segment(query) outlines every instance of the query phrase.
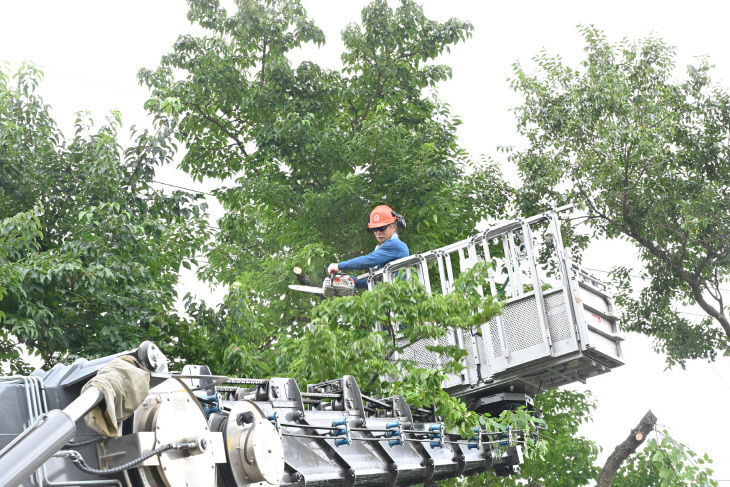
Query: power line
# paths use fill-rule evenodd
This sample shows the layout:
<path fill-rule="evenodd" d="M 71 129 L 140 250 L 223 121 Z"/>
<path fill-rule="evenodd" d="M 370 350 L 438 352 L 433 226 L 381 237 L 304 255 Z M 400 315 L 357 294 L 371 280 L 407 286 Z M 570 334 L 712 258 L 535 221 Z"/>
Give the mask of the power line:
<path fill-rule="evenodd" d="M 117 86 L 95 80 L 89 79 L 54 69 L 50 68 L 44 68 L 41 64 L 41 70 L 46 73 L 68 78 L 77 81 L 117 91 L 124 92 L 138 96 L 148 97 L 151 94 L 138 90 L 133 90 L 125 87 Z"/>
<path fill-rule="evenodd" d="M 584 267 L 582 267 L 586 270 L 597 272 L 605 273 L 607 274 L 611 272 L 612 271 L 607 270 Z M 640 279 L 644 279 L 644 278 L 638 275 L 632 274 L 627 274 L 631 277 L 639 278 Z"/>
<path fill-rule="evenodd" d="M 194 189 L 181 186 L 173 184 L 163 182 L 155 180 L 152 180 L 153 183 L 159 184 L 183 190 L 194 193 L 207 195 L 215 197 L 216 195 L 212 193 Z"/>
<path fill-rule="evenodd" d="M 715 367 L 713 363 L 711 362 L 710 361 L 710 365 L 712 369 L 715 373 L 720 379 L 727 389 L 730 390 L 730 385 Z"/>

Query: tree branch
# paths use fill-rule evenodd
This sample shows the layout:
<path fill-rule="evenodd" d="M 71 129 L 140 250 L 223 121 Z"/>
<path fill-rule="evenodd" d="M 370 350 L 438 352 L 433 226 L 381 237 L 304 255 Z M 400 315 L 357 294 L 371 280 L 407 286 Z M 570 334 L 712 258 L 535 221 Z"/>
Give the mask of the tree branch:
<path fill-rule="evenodd" d="M 298 267 L 294 267 L 293 272 L 295 275 L 298 282 L 302 285 L 318 287 L 322 284 L 318 284 L 313 281 L 303 272 L 302 268 Z"/>
<path fill-rule="evenodd" d="M 649 410 L 640 421 L 638 425 L 634 428 L 626 439 L 620 444 L 615 449 L 608 458 L 605 464 L 598 480 L 597 487 L 611 487 L 614 478 L 620 465 L 643 443 L 646 437 L 655 427 L 657 420 L 653 413 Z"/>
<path fill-rule="evenodd" d="M 706 313 L 717 321 L 722 327 L 727 337 L 730 338 L 730 321 L 724 314 L 723 309 L 717 310 L 704 298 L 701 284 L 698 278 L 690 273 L 682 267 L 681 262 L 675 260 L 665 251 L 657 246 L 652 242 L 639 234 L 631 230 L 625 222 L 618 222 L 599 210 L 579 183 L 576 183 L 580 194 L 589 206 L 591 210 L 612 225 L 616 226 L 625 235 L 633 239 L 655 257 L 664 262 L 689 286 L 697 303 Z"/>
<path fill-rule="evenodd" d="M 267 37 L 264 37 L 263 40 L 262 54 L 261 63 L 262 63 L 260 83 L 260 89 L 263 89 L 265 81 L 266 58 L 267 41 Z"/>
<path fill-rule="evenodd" d="M 321 284 L 316 283 L 309 278 L 303 271 L 301 267 L 294 267 L 293 272 L 295 275 L 298 282 L 302 285 L 316 287 L 321 287 Z M 316 297 L 318 297 L 320 301 L 324 300 L 324 296 L 320 295 Z"/>
<path fill-rule="evenodd" d="M 239 148 L 246 158 L 248 154 L 243 143 L 238 138 L 236 134 L 232 133 L 230 129 L 223 125 L 219 120 L 212 116 L 207 113 L 199 104 L 194 103 L 187 101 L 189 102 L 183 102 L 183 104 L 194 108 L 204 119 L 211 123 L 215 125 L 225 133 Z"/>
<path fill-rule="evenodd" d="M 350 120 L 350 125 L 354 132 L 355 130 L 357 125 L 358 117 L 359 119 L 358 111 L 353 102 L 351 98 L 349 100 L 348 98 L 348 103 L 353 114 L 354 118 Z"/>
<path fill-rule="evenodd" d="M 376 87 L 375 91 L 372 96 L 368 101 L 366 105 L 363 113 L 360 119 L 360 124 L 364 121 L 368 114 L 371 107 L 372 103 L 377 97 L 380 93 L 382 88 L 382 72 L 380 69 L 378 72 L 378 77 L 376 81 Z"/>
<path fill-rule="evenodd" d="M 622 218 L 625 223 L 628 218 L 628 199 L 630 187 L 629 183 L 630 165 L 630 160 L 629 153 L 628 149 L 624 149 L 624 171 L 623 188 L 621 200 L 622 214 Z"/>

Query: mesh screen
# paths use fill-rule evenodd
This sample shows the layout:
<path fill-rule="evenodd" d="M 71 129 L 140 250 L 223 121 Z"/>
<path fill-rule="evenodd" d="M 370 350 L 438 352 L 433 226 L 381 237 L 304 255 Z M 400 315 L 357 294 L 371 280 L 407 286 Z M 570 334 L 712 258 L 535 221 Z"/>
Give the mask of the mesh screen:
<path fill-rule="evenodd" d="M 436 369 L 438 366 L 437 355 L 425 348 L 430 340 L 420 340 L 404 348 L 401 354 L 402 359 L 415 361 L 420 367 L 430 369 Z M 405 340 L 401 340 L 400 344 L 401 346 L 405 343 Z"/>
<path fill-rule="evenodd" d="M 471 330 L 464 330 L 463 334 L 464 336 L 464 348 L 467 352 L 465 359 L 467 368 L 470 370 L 475 370 L 476 364 L 474 357 L 475 351 L 472 342 L 473 334 Z"/>
<path fill-rule="evenodd" d="M 503 327 L 505 335 L 505 340 L 508 353 L 522 350 L 543 342 L 538 319 L 536 300 L 534 296 L 522 300 L 510 303 L 504 307 L 502 318 Z"/>
<path fill-rule="evenodd" d="M 492 344 L 492 356 L 496 358 L 502 356 L 502 351 L 500 335 L 497 325 L 497 319 L 493 318 L 489 323 L 490 333 Z"/>
<path fill-rule="evenodd" d="M 496 317 L 488 323 L 491 342 L 491 350 L 484 349 L 486 345 L 480 334 L 474 335 L 472 330 L 464 330 L 464 348 L 467 353 L 464 362 L 471 376 L 475 378 L 478 365 L 475 355 L 477 351 L 481 351 L 479 360 L 503 357 L 505 353 L 517 352 L 542 343 L 543 340 L 538 319 L 538 310 L 535 297 L 531 296 L 524 299 L 506 304 L 501 318 L 505 336 L 506 351 L 502 349 L 500 336 L 497 327 Z M 573 329 L 567 315 L 562 292 L 554 292 L 545 297 L 545 306 L 550 334 L 554 342 L 573 338 Z M 422 340 L 404 348 L 401 357 L 408 360 L 414 360 L 421 368 L 436 369 L 439 365 L 438 355 L 425 349 L 431 340 Z M 439 345 L 444 346 L 458 343 L 456 331 L 451 330 L 437 341 Z M 476 343 L 476 352 L 472 344 L 473 335 Z M 406 342 L 401 341 L 401 346 Z"/>
<path fill-rule="evenodd" d="M 565 306 L 563 292 L 558 292 L 545 297 L 545 307 L 548 320 L 548 325 L 552 341 L 555 342 L 567 339 L 573 337 L 572 325 L 569 321 Z"/>

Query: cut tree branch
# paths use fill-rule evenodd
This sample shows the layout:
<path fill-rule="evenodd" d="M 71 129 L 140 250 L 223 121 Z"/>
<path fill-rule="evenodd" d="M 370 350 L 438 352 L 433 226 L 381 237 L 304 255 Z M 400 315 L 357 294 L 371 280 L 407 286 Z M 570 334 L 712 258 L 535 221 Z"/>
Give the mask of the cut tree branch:
<path fill-rule="evenodd" d="M 640 421 L 638 425 L 634 428 L 626 439 L 618 445 L 608 458 L 601 473 L 596 487 L 611 487 L 614 478 L 621 464 L 643 443 L 647 436 L 655 427 L 657 420 L 653 413 L 649 410 Z"/>
<path fill-rule="evenodd" d="M 302 268 L 298 267 L 294 267 L 293 272 L 295 275 L 298 282 L 302 285 L 317 287 L 321 287 L 321 284 L 318 284 L 313 281 L 303 272 Z"/>

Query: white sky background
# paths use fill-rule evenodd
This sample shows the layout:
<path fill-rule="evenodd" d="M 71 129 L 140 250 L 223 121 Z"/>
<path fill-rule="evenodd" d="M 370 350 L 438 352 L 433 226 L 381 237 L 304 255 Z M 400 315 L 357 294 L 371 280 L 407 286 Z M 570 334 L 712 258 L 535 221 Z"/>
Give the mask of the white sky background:
<path fill-rule="evenodd" d="M 440 85 L 439 95 L 465 123 L 459 128 L 460 143 L 477 159 L 482 153 L 502 160 L 496 146 L 520 144 L 510 110 L 520 101 L 507 85 L 513 61 L 526 63 L 542 48 L 575 66 L 582 57 L 583 44 L 575 25 L 592 23 L 603 29 L 613 42 L 623 37 L 638 38 L 654 32 L 678 48 L 680 69 L 699 55 L 707 55 L 715 66 L 714 80 L 730 88 L 730 52 L 728 48 L 728 11 L 723 2 L 622 1 L 500 2 L 430 0 L 423 5 L 427 15 L 440 21 L 453 16 L 474 23 L 474 36 L 465 44 L 459 44 L 442 60 L 453 67 L 453 79 Z M 89 110 L 100 123 L 113 108 L 121 110 L 126 130 L 133 124 L 146 127 L 149 123 L 142 107 L 148 93 L 135 82 L 138 68 L 157 66 L 160 56 L 168 52 L 179 34 L 194 30 L 186 20 L 187 5 L 181 0 L 106 2 L 98 1 L 0 1 L 0 60 L 16 68 L 21 61 L 33 61 L 47 73 L 40 90 L 62 128 L 70 134 L 76 110 Z M 715 461 L 716 478 L 730 486 L 730 449 L 727 445 L 730 428 L 725 412 L 730 404 L 730 359 L 720 358 L 716 363 L 690 362 L 686 370 L 664 371 L 664 358 L 652 352 L 649 339 L 631 334 L 623 344 L 627 365 L 601 377 L 591 379 L 584 388 L 592 391 L 600 405 L 593 422 L 582 431 L 604 447 L 603 460 L 650 408 L 675 437 L 700 453 L 708 452 Z M 332 69 L 338 67 L 341 48 L 339 33 L 348 22 L 358 20 L 363 1 L 306 0 L 308 12 L 326 33 L 327 43 L 322 49 L 306 48 L 300 55 Z M 616 265 L 635 265 L 635 255 L 626 244 L 598 242 L 586 252 L 585 266 L 605 270 Z M 165 168 L 156 175 L 159 181 L 210 190 L 210 184 L 194 184 L 189 177 L 173 168 Z M 214 300 L 218 297 L 186 274 L 181 293 L 191 291 Z"/>

